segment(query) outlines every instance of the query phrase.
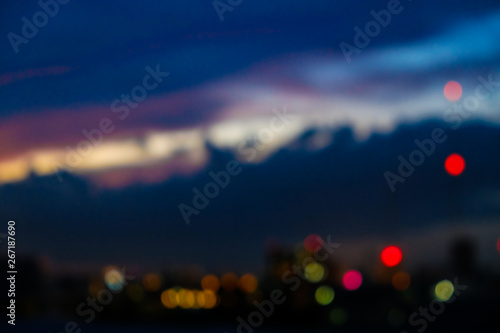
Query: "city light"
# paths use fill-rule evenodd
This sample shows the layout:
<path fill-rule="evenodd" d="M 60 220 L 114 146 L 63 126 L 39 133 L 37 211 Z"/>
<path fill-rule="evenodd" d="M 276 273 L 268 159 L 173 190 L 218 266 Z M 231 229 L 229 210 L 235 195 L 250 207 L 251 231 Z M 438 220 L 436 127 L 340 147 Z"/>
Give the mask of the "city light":
<path fill-rule="evenodd" d="M 452 282 L 448 280 L 443 280 L 436 284 L 435 289 L 435 295 L 438 300 L 442 301 L 446 301 L 450 299 L 454 292 L 454 287 Z"/>
<path fill-rule="evenodd" d="M 327 286 L 321 286 L 319 287 L 318 287 L 315 293 L 315 298 L 317 303 L 321 305 L 327 305 L 331 303 L 333 301 L 335 294 L 334 290 L 331 287 Z"/>
<path fill-rule="evenodd" d="M 325 276 L 325 269 L 321 264 L 314 262 L 306 265 L 305 270 L 305 276 L 308 281 L 313 283 L 320 282 Z"/>
<path fill-rule="evenodd" d="M 310 234 L 312 235 L 307 236 L 305 240 L 304 241 L 304 247 L 308 252 L 313 253 L 318 250 L 322 248 L 323 242 L 323 241 L 321 237 L 315 234 Z"/>
<path fill-rule="evenodd" d="M 114 267 L 108 267 L 104 269 L 104 280 L 107 287 L 111 290 L 117 291 L 122 289 L 124 284 L 124 277 L 123 275 L 118 268 Z"/>
<path fill-rule="evenodd" d="M 254 275 L 250 274 L 244 274 L 240 279 L 238 285 L 239 283 L 239 287 L 243 292 L 248 293 L 252 293 L 256 290 L 258 285 L 258 281 L 256 277 Z"/>
<path fill-rule="evenodd" d="M 203 277 L 201 281 L 201 285 L 203 289 L 211 290 L 215 292 L 217 292 L 218 291 L 220 287 L 220 283 L 218 278 L 216 277 L 218 276 L 212 275 L 211 274 Z"/>
<path fill-rule="evenodd" d="M 220 280 L 220 284 L 222 285 L 223 289 L 230 292 L 236 290 L 238 286 L 238 277 L 233 273 L 227 273 L 222 276 Z"/>
<path fill-rule="evenodd" d="M 155 292 L 159 290 L 161 286 L 161 278 L 158 274 L 154 273 L 150 273 L 150 274 L 145 275 L 143 279 L 143 285 L 146 291 Z"/>
<path fill-rule="evenodd" d="M 453 176 L 457 176 L 461 174 L 464 171 L 465 167 L 465 161 L 463 157 L 460 155 L 455 153 L 448 156 L 445 162 L 445 168 L 448 173 Z"/>
<path fill-rule="evenodd" d="M 389 246 L 385 248 L 384 249 L 381 254 L 381 259 L 384 265 L 388 266 L 389 267 L 393 267 L 399 264 L 402 260 L 403 255 L 402 252 L 400 248 L 396 246 Z"/>
<path fill-rule="evenodd" d="M 342 282 L 345 289 L 352 291 L 356 290 L 361 286 L 362 282 L 362 277 L 361 273 L 355 270 L 350 270 L 344 274 Z"/>
<path fill-rule="evenodd" d="M 401 291 L 403 291 L 409 288 L 411 282 L 411 278 L 409 274 L 403 271 L 401 271 L 394 274 L 392 279 L 392 283 L 395 289 Z"/>

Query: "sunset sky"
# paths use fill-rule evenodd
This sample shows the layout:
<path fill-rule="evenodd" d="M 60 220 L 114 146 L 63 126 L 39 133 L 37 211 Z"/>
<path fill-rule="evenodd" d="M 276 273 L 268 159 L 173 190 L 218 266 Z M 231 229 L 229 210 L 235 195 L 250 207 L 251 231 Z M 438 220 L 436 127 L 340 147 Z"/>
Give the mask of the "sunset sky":
<path fill-rule="evenodd" d="M 480 75 L 487 78 L 500 61 L 500 5 L 490 1 L 476 1 L 455 6 L 453 1 L 440 1 L 438 7 L 431 1 L 402 2 L 402 9 L 380 33 L 348 63 L 339 46 L 342 41 L 354 45 L 355 26 L 362 27 L 373 18 L 369 11 L 386 9 L 386 1 L 361 1 L 354 8 L 341 1 L 314 1 L 291 6 L 285 1 L 264 2 L 256 5 L 246 1 L 220 20 L 210 1 L 170 1 L 162 4 L 127 1 L 91 4 L 75 0 L 59 7 L 59 12 L 15 53 L 7 37 L 0 45 L 0 184 L 24 180 L 31 172 L 40 175 L 52 174 L 63 168 L 92 179 L 102 186 L 122 186 L 136 182 L 157 182 L 178 174 L 192 174 L 207 164 L 207 144 L 232 151 L 241 162 L 249 162 L 237 152 L 240 145 L 251 145 L 250 139 L 267 127 L 276 110 L 294 115 L 296 120 L 279 132 L 252 163 L 261 162 L 308 130 L 352 126 L 358 139 L 363 141 L 373 132 L 388 133 L 399 124 L 430 118 L 441 118 L 452 103 L 443 96 L 443 87 L 450 79 L 461 83 L 464 96 L 473 94 Z M 40 8 L 36 1 L 3 3 L 1 33 L 5 36 L 11 32 L 21 34 L 23 16 L 31 18 Z M 100 127 L 104 118 L 109 130 L 81 159 L 69 156 L 87 136 Z M 121 98 L 139 90 L 149 72 L 146 68 L 164 73 L 159 81 L 151 77 L 147 84 L 153 87 L 140 102 L 127 105 Z M 492 109 L 500 100 L 499 93 L 482 103 L 473 116 L 499 123 L 500 115 Z M 332 138 L 323 137 L 311 149 L 323 148 Z M 423 14 L 426 20 L 414 21 Z M 446 10 L 446 15 L 437 14 L 441 10 Z"/>

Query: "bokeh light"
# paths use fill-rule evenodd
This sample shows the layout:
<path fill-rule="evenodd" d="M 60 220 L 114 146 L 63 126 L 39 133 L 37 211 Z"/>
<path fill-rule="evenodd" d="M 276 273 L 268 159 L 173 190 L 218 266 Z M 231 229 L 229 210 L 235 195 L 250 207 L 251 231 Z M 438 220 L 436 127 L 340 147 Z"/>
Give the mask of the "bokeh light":
<path fill-rule="evenodd" d="M 448 100 L 453 102 L 457 101 L 461 98 L 462 94 L 462 88 L 460 84 L 458 82 L 454 81 L 449 81 L 445 86 L 443 91 L 444 95 Z"/>
<path fill-rule="evenodd" d="M 348 315 L 346 311 L 341 307 L 336 307 L 331 310 L 330 315 L 329 317 L 331 322 L 336 325 L 340 325 L 344 324 L 347 320 L 348 319 Z"/>
<path fill-rule="evenodd" d="M 304 241 L 304 247 L 308 252 L 313 253 L 321 249 L 323 245 L 323 241 L 321 237 L 315 234 L 310 234 L 312 235 L 307 236 L 305 240 Z"/>
<path fill-rule="evenodd" d="M 403 291 L 409 288 L 411 282 L 411 278 L 409 274 L 403 271 L 401 271 L 394 274 L 392 279 L 392 283 L 395 289 L 401 291 Z"/>
<path fill-rule="evenodd" d="M 179 306 L 184 309 L 189 309 L 194 303 L 194 295 L 190 295 L 189 300 L 188 302 L 188 293 L 193 293 L 188 290 L 184 289 L 181 289 L 177 292 L 176 297 L 176 302 L 177 300 Z"/>
<path fill-rule="evenodd" d="M 450 299 L 454 292 L 454 287 L 452 282 L 448 280 L 443 280 L 439 282 L 438 282 L 435 287 L 435 295 L 437 299 L 442 301 L 446 301 Z"/>
<path fill-rule="evenodd" d="M 453 176 L 457 176 L 461 174 L 464 171 L 465 167 L 465 161 L 463 157 L 460 155 L 455 153 L 448 156 L 445 162 L 445 168 L 448 173 Z"/>
<path fill-rule="evenodd" d="M 226 273 L 221 277 L 220 282 L 220 283 L 224 289 L 225 290 L 230 292 L 235 290 L 238 286 L 238 277 L 233 273 Z"/>
<path fill-rule="evenodd" d="M 344 274 L 342 281 L 344 288 L 351 291 L 357 290 L 361 285 L 362 283 L 362 277 L 361 273 L 355 270 L 350 270 Z"/>
<path fill-rule="evenodd" d="M 143 278 L 143 285 L 146 291 L 155 292 L 159 290 L 161 286 L 161 278 L 158 274 L 154 273 L 146 274 Z"/>
<path fill-rule="evenodd" d="M 167 308 L 172 309 L 178 306 L 178 301 L 177 292 L 173 289 L 169 289 L 164 291 L 163 291 L 161 295 L 161 301 L 163 305 Z"/>
<path fill-rule="evenodd" d="M 251 274 L 244 274 L 239 280 L 239 287 L 243 292 L 248 293 L 252 293 L 257 289 L 258 283 L 257 277 Z"/>
<path fill-rule="evenodd" d="M 125 281 L 123 275 L 118 268 L 114 267 L 108 267 L 104 269 L 104 280 L 107 287 L 111 290 L 118 291 L 122 289 Z"/>
<path fill-rule="evenodd" d="M 167 308 L 172 309 L 178 307 L 185 309 L 198 309 L 202 308 L 206 309 L 210 309 L 214 308 L 217 304 L 218 300 L 217 295 L 211 290 L 192 290 L 180 288 L 172 288 L 162 292 L 161 297 L 161 301 L 163 305 Z"/>
<path fill-rule="evenodd" d="M 206 299 L 204 291 L 194 290 L 193 291 L 195 298 L 195 300 L 193 308 L 196 309 L 204 307 Z"/>
<path fill-rule="evenodd" d="M 500 237 L 497 242 L 497 249 L 500 254 Z"/>
<path fill-rule="evenodd" d="M 201 281 L 201 285 L 203 289 L 211 290 L 215 292 L 217 292 L 218 291 L 220 287 L 220 283 L 218 278 L 216 277 L 218 276 L 212 275 L 211 274 L 203 277 Z"/>
<path fill-rule="evenodd" d="M 98 292 L 105 288 L 105 284 L 100 280 L 96 281 L 92 281 L 89 285 L 89 287 L 88 289 L 90 294 L 94 296 L 97 295 Z"/>
<path fill-rule="evenodd" d="M 331 303 L 333 301 L 335 294 L 334 290 L 331 287 L 327 286 L 321 286 L 319 287 L 318 287 L 315 293 L 315 298 L 317 303 L 321 305 L 327 305 Z"/>
<path fill-rule="evenodd" d="M 306 265 L 304 274 L 305 274 L 306 279 L 310 282 L 314 283 L 319 282 L 325 277 L 325 269 L 321 264 L 314 262 Z"/>
<path fill-rule="evenodd" d="M 389 267 L 393 267 L 397 265 L 402 261 L 402 256 L 403 258 L 402 252 L 400 248 L 392 245 L 385 248 L 383 250 L 381 254 L 381 259 L 384 265 L 388 266 Z"/>
<path fill-rule="evenodd" d="M 204 290 L 204 296 L 205 300 L 204 307 L 206 309 L 210 309 L 214 308 L 217 304 L 218 300 L 217 296 L 213 291 L 209 290 Z"/>

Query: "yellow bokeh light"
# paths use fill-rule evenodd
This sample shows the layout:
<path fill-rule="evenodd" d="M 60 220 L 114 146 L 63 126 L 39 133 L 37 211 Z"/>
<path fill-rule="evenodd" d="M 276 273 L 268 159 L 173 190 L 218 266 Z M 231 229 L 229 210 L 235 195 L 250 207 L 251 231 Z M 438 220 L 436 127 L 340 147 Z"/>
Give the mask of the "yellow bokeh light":
<path fill-rule="evenodd" d="M 220 282 L 223 288 L 227 291 L 233 291 L 237 288 L 238 284 L 238 277 L 233 273 L 225 273 L 221 278 Z"/>
<path fill-rule="evenodd" d="M 155 292 L 159 290 L 161 286 L 161 278 L 158 274 L 154 273 L 146 274 L 143 278 L 143 283 L 144 287 L 146 290 L 151 292 Z"/>
<path fill-rule="evenodd" d="M 190 308 L 194 307 L 195 303 L 196 297 L 194 292 L 190 290 L 186 290 L 185 297 L 185 301 L 188 307 L 189 308 Z"/>
<path fill-rule="evenodd" d="M 123 275 L 117 267 L 109 266 L 105 268 L 104 269 L 104 281 L 107 287 L 112 290 L 117 291 L 122 289 L 124 285 L 125 281 Z"/>
<path fill-rule="evenodd" d="M 209 290 L 204 290 L 203 292 L 205 300 L 205 302 L 203 306 L 206 309 L 210 309 L 214 308 L 217 304 L 218 298 L 217 300 L 217 296 L 213 291 Z"/>
<path fill-rule="evenodd" d="M 211 290 L 215 292 L 217 292 L 218 291 L 220 287 L 220 283 L 218 278 L 214 275 L 207 275 L 203 277 L 201 281 L 201 285 L 203 289 Z"/>
<path fill-rule="evenodd" d="M 321 264 L 314 262 L 306 265 L 305 270 L 305 276 L 308 281 L 313 283 L 320 282 L 325 276 L 325 270 L 324 268 Z"/>
<path fill-rule="evenodd" d="M 240 278 L 239 283 L 239 285 L 240 289 L 246 293 L 252 293 L 256 290 L 258 285 L 258 281 L 255 275 L 251 274 L 245 274 Z"/>
<path fill-rule="evenodd" d="M 176 294 L 175 290 L 171 289 L 169 289 L 162 292 L 161 297 L 162 304 L 167 308 L 172 309 L 178 306 Z"/>
<path fill-rule="evenodd" d="M 446 301 L 450 299 L 454 292 L 454 287 L 452 282 L 448 280 L 442 280 L 436 284 L 435 291 L 436 298 L 441 301 Z"/>
<path fill-rule="evenodd" d="M 402 291 L 406 290 L 410 286 L 411 280 L 411 278 L 409 274 L 403 271 L 402 271 L 395 273 L 392 279 L 392 283 L 395 289 Z"/>
<path fill-rule="evenodd" d="M 194 308 L 200 308 L 204 307 L 206 300 L 205 294 L 203 291 L 195 290 L 194 289 L 195 299 L 195 303 L 193 307 Z"/>
<path fill-rule="evenodd" d="M 184 309 L 188 309 L 191 308 L 194 303 L 194 296 L 191 291 L 184 289 L 182 289 L 177 292 L 177 296 L 176 298 L 180 307 Z M 190 293 L 192 295 L 187 295 Z"/>
<path fill-rule="evenodd" d="M 331 303 L 333 301 L 335 294 L 334 290 L 331 287 L 327 286 L 321 286 L 319 287 L 318 287 L 315 293 L 315 298 L 317 303 L 321 305 L 327 305 Z"/>

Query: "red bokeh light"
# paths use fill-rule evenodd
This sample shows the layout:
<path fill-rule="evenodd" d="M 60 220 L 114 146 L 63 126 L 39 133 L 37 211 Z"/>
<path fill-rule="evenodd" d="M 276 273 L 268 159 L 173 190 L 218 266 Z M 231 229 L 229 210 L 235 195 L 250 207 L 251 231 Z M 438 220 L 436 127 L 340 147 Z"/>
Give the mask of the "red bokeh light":
<path fill-rule="evenodd" d="M 457 176 L 461 174 L 464 171 L 465 167 L 465 161 L 463 157 L 461 155 L 457 154 L 450 154 L 452 155 L 448 156 L 445 162 L 445 168 L 448 173 L 453 176 Z"/>
<path fill-rule="evenodd" d="M 313 253 L 321 249 L 323 245 L 323 241 L 321 237 L 317 235 L 313 234 L 310 235 L 305 238 L 304 243 L 304 247 L 308 252 Z"/>
<path fill-rule="evenodd" d="M 497 249 L 500 254 L 500 237 L 497 242 Z"/>
<path fill-rule="evenodd" d="M 446 98 L 450 101 L 454 102 L 460 99 L 462 95 L 462 88 L 460 84 L 458 82 L 454 81 L 449 81 L 445 86 L 443 91 Z"/>
<path fill-rule="evenodd" d="M 344 274 L 342 282 L 345 289 L 352 291 L 357 289 L 361 286 L 362 282 L 362 277 L 361 273 L 355 270 L 350 270 Z"/>
<path fill-rule="evenodd" d="M 384 265 L 391 267 L 398 265 L 402 260 L 403 255 L 401 250 L 399 247 L 395 246 L 389 246 L 385 248 L 384 249 L 381 254 L 381 259 Z"/>

